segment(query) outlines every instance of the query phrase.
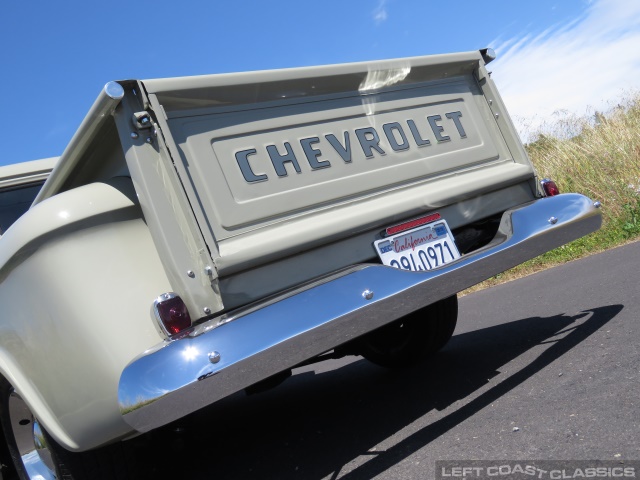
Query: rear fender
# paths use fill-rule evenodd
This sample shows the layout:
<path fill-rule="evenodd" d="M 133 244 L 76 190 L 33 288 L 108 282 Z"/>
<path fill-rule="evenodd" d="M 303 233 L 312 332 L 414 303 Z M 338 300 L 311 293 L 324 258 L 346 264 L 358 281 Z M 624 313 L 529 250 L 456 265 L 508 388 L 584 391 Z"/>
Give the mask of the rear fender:
<path fill-rule="evenodd" d="M 130 179 L 120 178 L 108 183 L 94 183 L 58 194 L 36 205 L 18 220 L 0 239 L 0 372 L 22 396 L 43 425 L 59 443 L 72 451 L 92 448 L 128 434 L 132 430 L 122 419 L 118 409 L 117 391 L 120 373 L 132 358 L 163 339 L 150 315 L 150 306 L 158 295 L 171 289 L 137 202 Z"/>

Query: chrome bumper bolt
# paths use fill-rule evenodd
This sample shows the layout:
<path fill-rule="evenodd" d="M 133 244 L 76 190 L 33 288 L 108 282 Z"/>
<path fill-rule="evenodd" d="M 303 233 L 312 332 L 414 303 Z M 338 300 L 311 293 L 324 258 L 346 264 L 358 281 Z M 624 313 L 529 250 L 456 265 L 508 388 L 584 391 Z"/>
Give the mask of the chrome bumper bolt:
<path fill-rule="evenodd" d="M 219 362 L 221 358 L 221 356 L 219 352 L 215 351 L 208 353 L 209 362 L 214 364 Z"/>
<path fill-rule="evenodd" d="M 558 218 L 553 216 L 549 218 L 548 221 L 551 225 L 555 225 L 558 221 Z"/>
<path fill-rule="evenodd" d="M 373 298 L 374 294 L 374 292 L 368 289 L 366 289 L 366 290 L 362 292 L 362 297 L 366 299 L 366 300 L 370 300 Z"/>

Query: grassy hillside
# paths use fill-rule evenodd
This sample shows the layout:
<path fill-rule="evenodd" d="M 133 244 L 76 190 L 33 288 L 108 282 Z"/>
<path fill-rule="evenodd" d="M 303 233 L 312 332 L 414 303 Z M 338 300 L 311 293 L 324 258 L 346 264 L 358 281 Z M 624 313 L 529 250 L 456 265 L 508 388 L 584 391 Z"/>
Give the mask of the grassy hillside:
<path fill-rule="evenodd" d="M 578 192 L 602 203 L 603 224 L 602 229 L 595 233 L 547 253 L 509 271 L 495 277 L 472 289 L 474 290 L 520 277 L 539 270 L 626 243 L 640 237 L 640 94 L 635 94 L 623 105 L 619 105 L 604 114 L 600 113 L 589 119 L 564 119 L 543 129 L 548 133 L 531 136 L 536 139 L 525 147 L 540 176 L 554 179 L 562 192 Z"/>

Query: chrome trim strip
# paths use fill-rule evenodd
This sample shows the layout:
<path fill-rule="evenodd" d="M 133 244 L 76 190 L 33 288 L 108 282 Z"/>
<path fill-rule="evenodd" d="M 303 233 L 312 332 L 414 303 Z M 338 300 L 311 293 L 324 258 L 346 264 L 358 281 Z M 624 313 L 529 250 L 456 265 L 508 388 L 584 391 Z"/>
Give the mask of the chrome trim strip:
<path fill-rule="evenodd" d="M 441 268 L 427 272 L 408 272 L 380 265 L 359 265 L 231 316 L 211 320 L 195 329 L 189 336 L 161 344 L 133 360 L 122 373 L 119 386 L 119 405 L 125 421 L 138 431 L 145 432 L 168 423 L 281 371 L 287 369 L 390 322 L 412 311 L 455 293 L 544 252 L 597 230 L 602 222 L 600 212 L 589 198 L 576 194 L 564 194 L 538 200 L 504 213 L 497 235 L 489 245 Z M 559 219 L 555 224 L 548 223 L 550 216 Z M 375 292 L 375 296 L 363 295 L 364 291 Z"/>

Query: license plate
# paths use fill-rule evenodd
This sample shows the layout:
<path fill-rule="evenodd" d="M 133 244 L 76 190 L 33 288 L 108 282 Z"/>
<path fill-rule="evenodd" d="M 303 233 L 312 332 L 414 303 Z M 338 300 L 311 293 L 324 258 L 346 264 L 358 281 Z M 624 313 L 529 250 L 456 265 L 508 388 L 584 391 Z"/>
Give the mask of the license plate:
<path fill-rule="evenodd" d="M 437 221 L 375 241 L 374 246 L 383 264 L 404 270 L 417 271 L 428 271 L 451 262 L 460 257 L 451 232 L 445 220 L 441 219 Z"/>

